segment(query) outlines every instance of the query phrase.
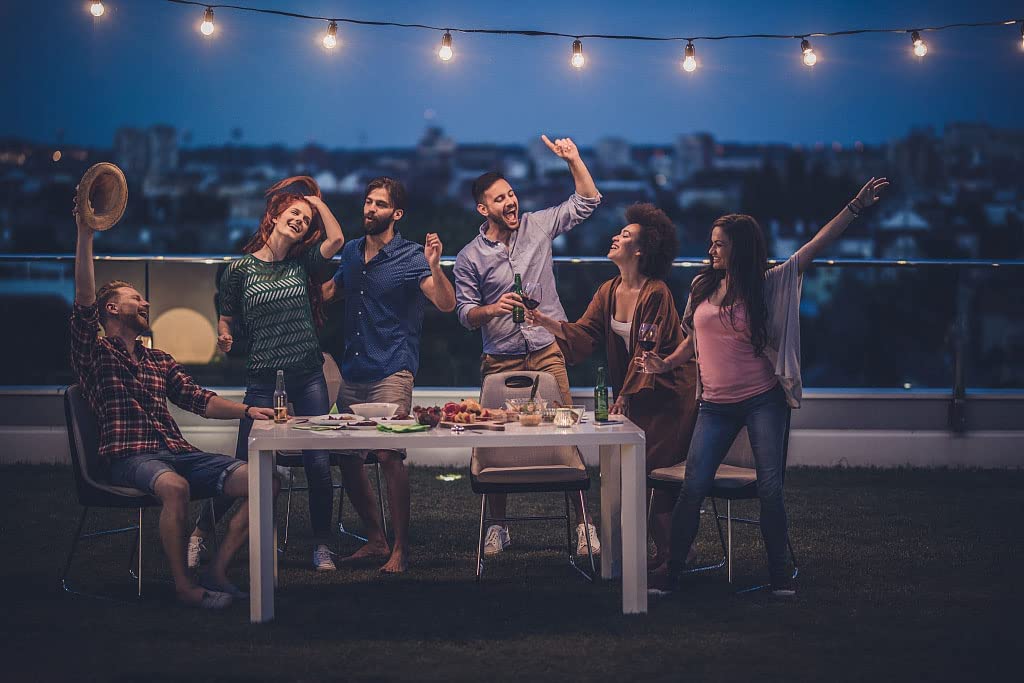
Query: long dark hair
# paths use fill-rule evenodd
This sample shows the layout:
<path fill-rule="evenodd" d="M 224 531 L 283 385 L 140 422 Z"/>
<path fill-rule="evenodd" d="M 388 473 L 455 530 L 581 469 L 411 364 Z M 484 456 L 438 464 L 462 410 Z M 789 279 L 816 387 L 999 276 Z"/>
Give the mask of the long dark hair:
<path fill-rule="evenodd" d="M 274 221 L 289 207 L 296 201 L 310 204 L 300 192 L 307 186 L 310 193 L 320 197 L 320 189 L 313 179 L 305 176 L 284 179 L 267 190 L 267 207 L 256 232 L 244 246 L 241 252 L 248 254 L 256 252 L 266 244 L 273 231 Z M 325 228 L 316 211 L 310 206 L 313 217 L 305 236 L 290 247 L 284 258 L 295 258 L 324 239 L 326 234 Z M 314 322 L 318 330 L 325 324 L 323 309 L 323 295 L 315 273 L 309 272 L 307 276 L 307 290 Z"/>
<path fill-rule="evenodd" d="M 720 309 L 720 316 L 728 316 L 730 324 L 735 329 L 734 305 L 745 305 L 750 334 L 755 356 L 762 357 L 768 342 L 767 322 L 768 310 L 764 295 L 764 278 L 767 267 L 767 247 L 762 230 L 754 218 L 744 214 L 727 214 L 715 220 L 711 228 L 720 227 L 730 239 L 731 249 L 727 270 L 729 284 Z M 709 265 L 694 280 L 691 292 L 691 312 L 684 322 L 693 329 L 693 313 L 699 304 L 711 297 L 718 288 L 727 272 Z"/>

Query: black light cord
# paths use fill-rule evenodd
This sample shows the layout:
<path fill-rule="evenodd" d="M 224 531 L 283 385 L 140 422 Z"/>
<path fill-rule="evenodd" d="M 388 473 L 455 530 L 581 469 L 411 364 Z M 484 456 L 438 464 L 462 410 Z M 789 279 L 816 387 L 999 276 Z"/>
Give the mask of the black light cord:
<path fill-rule="evenodd" d="M 962 28 L 1005 26 L 1020 24 L 1024 27 L 1024 18 L 982 22 L 966 22 L 924 27 L 892 28 L 865 28 L 826 32 L 815 32 L 799 34 L 780 34 L 764 33 L 684 36 L 656 36 L 625 34 L 593 34 L 517 29 L 460 28 L 453 26 L 436 26 L 425 24 L 352 19 L 352 18 L 320 16 L 287 11 L 230 4 L 207 3 L 194 0 L 164 0 L 175 4 L 217 9 L 227 9 L 253 13 L 356 25 L 407 28 L 470 34 L 511 35 L 531 37 L 556 37 L 658 42 L 674 42 L 717 41 L 741 39 L 805 39 L 811 37 L 834 37 L 867 34 L 878 34 L 922 32 L 934 32 Z"/>

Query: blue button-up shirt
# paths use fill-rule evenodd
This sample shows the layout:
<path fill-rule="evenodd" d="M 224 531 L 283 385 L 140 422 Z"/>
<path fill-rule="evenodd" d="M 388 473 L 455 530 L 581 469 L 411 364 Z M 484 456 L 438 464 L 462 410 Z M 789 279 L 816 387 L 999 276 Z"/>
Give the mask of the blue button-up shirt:
<path fill-rule="evenodd" d="M 556 291 L 552 259 L 552 240 L 586 219 L 600 203 L 601 197 L 587 198 L 575 193 L 563 203 L 543 210 L 521 214 L 519 228 L 513 232 L 508 246 L 501 242 L 493 242 L 486 237 L 487 222 L 480 227 L 480 234 L 458 253 L 454 269 L 458 318 L 463 325 L 471 329 L 468 319 L 468 312 L 479 306 L 494 303 L 504 294 L 512 290 L 515 274 L 519 274 L 524 282 L 539 282 L 542 287 L 539 311 L 557 320 L 565 320 L 566 316 Z M 521 355 L 543 348 L 554 342 L 554 336 L 542 327 L 523 328 L 512 321 L 511 315 L 500 315 L 482 324 L 483 353 L 501 355 Z"/>
<path fill-rule="evenodd" d="M 431 272 L 423 251 L 423 246 L 405 239 L 396 231 L 395 236 L 369 262 L 365 263 L 365 237 L 347 242 L 342 250 L 339 267 L 334 277 L 336 286 L 344 288 L 346 337 L 340 372 L 347 381 L 363 383 L 375 382 L 402 370 L 409 370 L 414 376 L 418 370 L 420 338 L 426 298 L 419 285 Z"/>

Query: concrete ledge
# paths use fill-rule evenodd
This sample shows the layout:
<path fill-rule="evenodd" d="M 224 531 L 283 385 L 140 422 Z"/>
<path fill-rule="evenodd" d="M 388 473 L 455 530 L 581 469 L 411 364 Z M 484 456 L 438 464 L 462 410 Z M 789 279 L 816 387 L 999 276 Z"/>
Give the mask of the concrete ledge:
<path fill-rule="evenodd" d="M 1024 468 L 1024 431 L 980 431 L 957 436 L 946 431 L 840 430 L 796 429 L 791 434 L 789 464 L 798 466 L 949 467 Z M 67 435 L 63 427 L 5 427 L 0 430 L 0 463 L 65 464 L 69 462 Z M 237 427 L 232 421 L 219 424 L 182 427 L 186 439 L 199 448 L 211 452 L 233 454 Z M 470 458 L 470 449 L 411 449 L 408 454 L 408 464 L 415 465 L 466 467 Z M 591 467 L 598 464 L 597 448 L 583 450 L 584 459 Z"/>

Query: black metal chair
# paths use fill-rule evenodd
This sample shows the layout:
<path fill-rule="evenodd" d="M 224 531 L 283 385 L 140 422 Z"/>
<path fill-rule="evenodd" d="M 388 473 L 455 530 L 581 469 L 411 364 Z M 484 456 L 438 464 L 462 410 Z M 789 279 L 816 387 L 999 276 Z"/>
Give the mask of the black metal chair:
<path fill-rule="evenodd" d="M 570 565 L 592 583 L 597 573 L 588 531 L 590 522 L 587 514 L 585 492 L 590 488 L 590 478 L 577 447 L 507 448 L 473 448 L 470 477 L 472 490 L 481 495 L 481 506 L 476 568 L 477 582 L 481 579 L 483 572 L 484 534 L 489 522 L 566 520 L 567 546 Z M 549 372 L 513 371 L 492 374 L 484 378 L 480 396 L 481 406 L 487 408 L 503 407 L 507 398 L 529 398 L 533 383 L 539 375 L 538 398 L 554 400 L 560 397 L 556 381 Z M 565 513 L 557 516 L 532 516 L 495 518 L 487 516 L 487 498 L 490 494 L 537 493 L 540 492 L 563 492 Z M 583 509 L 587 546 L 591 570 L 589 574 L 576 564 L 569 505 L 569 493 L 575 493 Z M 512 379 L 525 377 L 526 381 Z"/>
<path fill-rule="evenodd" d="M 732 517 L 732 501 L 758 499 L 756 473 L 752 450 L 745 426 L 738 434 L 717 472 L 709 497 L 712 504 L 712 511 L 724 557 L 717 563 L 699 566 L 688 570 L 689 573 L 705 571 L 727 567 L 728 583 L 733 583 L 732 523 L 759 526 L 759 519 Z M 686 461 L 670 467 L 653 470 L 648 477 L 648 487 L 678 493 L 685 477 Z M 787 464 L 791 412 L 787 412 L 783 451 L 783 465 Z M 794 569 L 792 578 L 797 578 L 799 568 L 792 545 L 787 536 L 787 543 Z M 719 514 L 717 500 L 726 501 L 726 515 Z M 739 591 L 744 592 L 762 589 L 765 585 L 759 585 Z M 721 520 L 726 521 L 726 531 L 722 529 Z"/>
<path fill-rule="evenodd" d="M 71 459 L 78 501 L 83 508 L 61 577 L 61 585 L 65 592 L 89 597 L 106 598 L 112 597 L 75 590 L 69 578 L 73 558 L 80 541 L 117 534 L 135 532 L 135 538 L 129 560 L 129 574 L 136 580 L 136 597 L 142 596 L 142 526 L 144 510 L 162 505 L 158 499 L 137 489 L 114 486 L 105 481 L 104 468 L 98 454 L 99 441 L 96 420 L 80 387 L 76 384 L 68 387 L 64 394 L 64 406 Z M 96 507 L 137 510 L 137 522 L 130 526 L 103 530 L 82 534 L 89 510 Z"/>

